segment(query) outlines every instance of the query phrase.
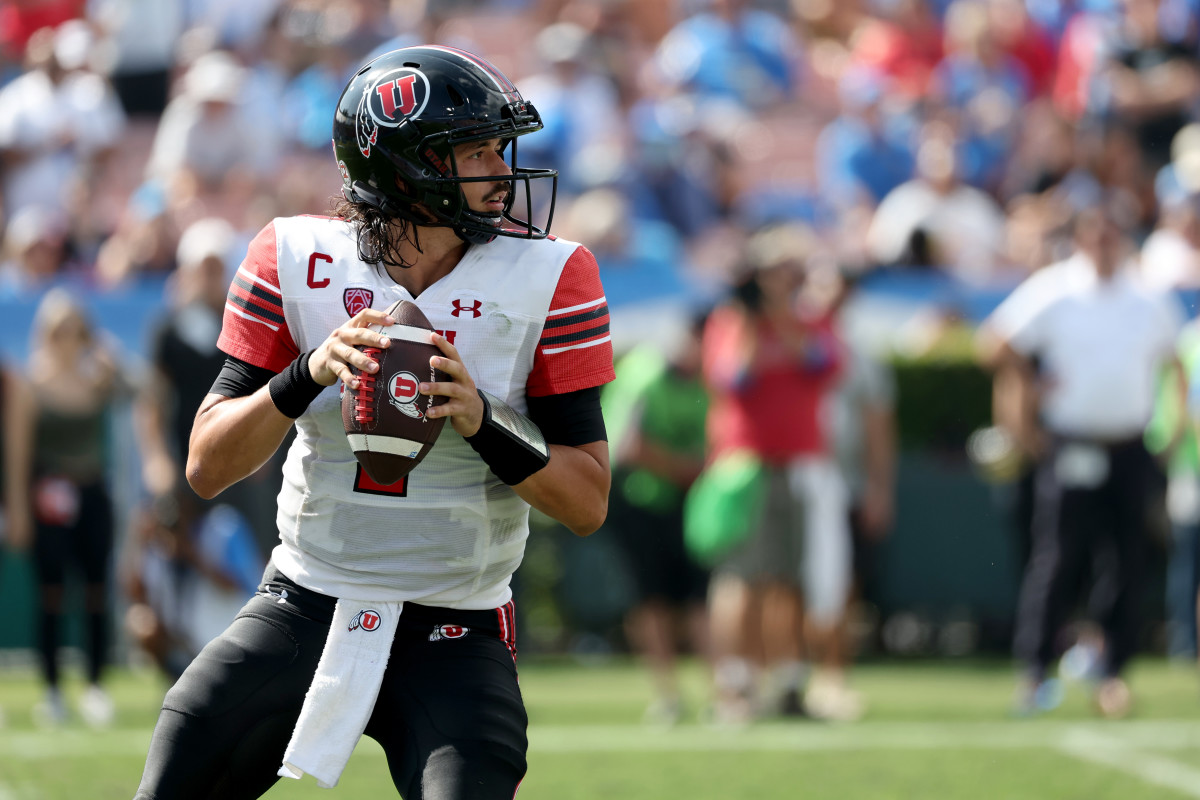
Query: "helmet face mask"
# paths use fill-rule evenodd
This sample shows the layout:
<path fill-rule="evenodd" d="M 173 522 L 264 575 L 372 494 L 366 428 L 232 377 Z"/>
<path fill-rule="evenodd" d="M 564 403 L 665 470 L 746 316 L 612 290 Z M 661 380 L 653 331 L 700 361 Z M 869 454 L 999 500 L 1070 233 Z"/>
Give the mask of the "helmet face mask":
<path fill-rule="evenodd" d="M 351 79 L 340 98 L 333 126 L 333 148 L 343 180 L 343 193 L 349 201 L 367 203 L 385 213 L 420 225 L 450 227 L 465 241 L 479 245 L 500 236 L 537 239 L 548 235 L 557 187 L 556 170 L 522 168 L 517 165 L 517 137 L 542 129 L 540 115 L 498 70 L 478 57 L 452 48 L 424 46 L 391 51 L 366 65 Z M 500 138 L 503 150 L 508 150 L 511 174 L 459 177 L 455 149 L 458 145 Z M 510 185 L 502 213 L 472 211 L 462 190 L 463 184 L 481 182 Z M 533 225 L 534 197 L 531 181 L 548 179 L 551 191 L 545 228 Z M 519 203 L 524 220 L 512 213 Z"/>

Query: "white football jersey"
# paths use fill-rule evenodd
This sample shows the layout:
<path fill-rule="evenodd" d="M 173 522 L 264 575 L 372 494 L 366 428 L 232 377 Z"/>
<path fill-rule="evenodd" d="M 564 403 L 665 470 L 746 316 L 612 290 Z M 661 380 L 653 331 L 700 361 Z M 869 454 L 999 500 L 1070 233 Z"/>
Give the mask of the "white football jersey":
<path fill-rule="evenodd" d="M 476 385 L 525 412 L 526 397 L 564 393 L 600 385 L 613 378 L 607 306 L 594 257 L 585 247 L 561 239 L 527 240 L 499 237 L 487 245 L 469 247 L 455 269 L 414 298 L 381 268 L 360 261 L 354 229 L 341 219 L 306 216 L 276 219 L 255 237 L 229 291 L 219 346 L 227 354 L 278 373 L 301 353 L 313 349 L 363 307 L 385 309 L 399 299 L 414 300 L 435 327 L 457 347 Z M 528 505 L 496 477 L 462 437 L 447 424 L 427 457 L 402 482 L 384 487 L 371 481 L 356 460 L 342 427 L 339 383 L 323 391 L 296 423 L 297 435 L 286 457 L 277 516 L 280 540 L 272 555 L 275 565 L 301 585 L 330 596 L 360 599 L 399 600 L 466 609 L 495 608 L 510 600 L 509 580 L 522 559 L 528 529 Z"/>

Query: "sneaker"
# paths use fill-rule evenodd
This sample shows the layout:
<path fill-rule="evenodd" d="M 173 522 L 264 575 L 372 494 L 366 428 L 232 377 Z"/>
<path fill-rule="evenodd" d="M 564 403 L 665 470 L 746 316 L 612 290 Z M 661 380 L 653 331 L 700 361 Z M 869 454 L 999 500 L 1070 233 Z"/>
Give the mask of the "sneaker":
<path fill-rule="evenodd" d="M 1113 677 L 1104 680 L 1098 685 L 1094 699 L 1098 710 L 1106 719 L 1122 719 L 1129 715 L 1132 708 L 1132 696 L 1127 684 L 1120 678 Z"/>
<path fill-rule="evenodd" d="M 36 726 L 44 728 L 51 728 L 60 727 L 68 721 L 69 716 L 60 691 L 56 689 L 49 689 L 47 693 L 45 699 L 34 706 L 32 711 L 33 721 Z"/>
<path fill-rule="evenodd" d="M 1060 659 L 1059 668 L 1060 675 L 1063 679 L 1071 681 L 1088 681 L 1097 679 L 1101 674 L 1103 651 L 1097 644 L 1088 640 L 1081 640 L 1067 650 Z"/>
<path fill-rule="evenodd" d="M 1061 681 L 1053 677 L 1039 681 L 1027 680 L 1018 685 L 1014 699 L 1013 711 L 1016 716 L 1027 717 L 1050 711 L 1058 707 L 1062 702 L 1065 692 Z"/>
<path fill-rule="evenodd" d="M 748 726 L 756 719 L 753 705 L 748 699 L 741 697 L 728 697 L 719 699 L 712 705 L 711 724 L 716 727 L 723 728 L 743 728 Z"/>
<path fill-rule="evenodd" d="M 861 694 L 839 683 L 814 681 L 805 696 L 805 705 L 809 714 L 816 719 L 838 722 L 851 722 L 860 719 L 865 711 L 865 703 Z"/>
<path fill-rule="evenodd" d="M 656 727 L 669 728 L 679 724 L 684 716 L 684 709 L 681 700 L 668 698 L 658 698 L 649 705 L 643 715 L 642 720 L 644 724 Z"/>
<path fill-rule="evenodd" d="M 784 691 L 777 706 L 778 715 L 785 718 L 804 718 L 810 716 L 805 706 L 804 696 L 799 688 L 790 688 Z"/>
<path fill-rule="evenodd" d="M 86 689 L 80 701 L 79 708 L 80 715 L 88 725 L 94 728 L 103 728 L 111 726 L 115 717 L 115 707 L 110 697 L 102 688 L 93 684 Z"/>

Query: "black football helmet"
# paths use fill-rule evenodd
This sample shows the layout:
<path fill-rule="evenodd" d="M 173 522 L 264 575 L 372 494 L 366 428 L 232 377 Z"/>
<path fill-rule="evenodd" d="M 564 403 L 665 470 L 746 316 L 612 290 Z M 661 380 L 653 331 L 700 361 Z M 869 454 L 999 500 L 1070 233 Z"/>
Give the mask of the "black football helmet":
<path fill-rule="evenodd" d="M 478 245 L 493 240 L 497 235 L 534 239 L 546 238 L 552 220 L 557 186 L 557 170 L 518 168 L 516 138 L 543 128 L 538 112 L 497 68 L 473 54 L 450 47 L 427 45 L 397 49 L 374 59 L 357 71 L 340 96 L 333 126 L 333 149 L 343 181 L 343 195 L 350 201 L 367 203 L 387 214 L 420 224 L 450 227 L 466 242 Z M 494 138 L 505 139 L 513 174 L 460 179 L 454 155 L 455 145 Z M 465 182 L 508 182 L 510 186 L 503 214 L 490 214 L 471 211 L 460 187 Z M 551 179 L 548 219 L 544 229 L 531 223 L 534 203 L 530 180 Z M 510 214 L 518 193 L 525 197 L 525 221 Z"/>

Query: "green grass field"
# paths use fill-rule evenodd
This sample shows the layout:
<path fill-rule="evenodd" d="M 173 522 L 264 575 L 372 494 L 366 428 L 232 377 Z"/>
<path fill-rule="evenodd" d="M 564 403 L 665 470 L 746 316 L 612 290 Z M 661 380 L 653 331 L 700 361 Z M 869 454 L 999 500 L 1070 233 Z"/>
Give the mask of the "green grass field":
<path fill-rule="evenodd" d="M 530 660 L 522 662 L 522 683 L 531 719 L 530 771 L 520 792 L 520 800 L 674 800 L 772 800 L 822 798 L 845 800 L 976 800 L 984 799 L 1161 800 L 1200 798 L 1200 674 L 1151 659 L 1137 662 L 1130 676 L 1137 703 L 1134 717 L 1117 723 L 1096 718 L 1084 687 L 1072 685 L 1061 708 L 1034 720 L 1008 717 L 1013 672 L 1006 662 L 869 663 L 858 668 L 853 681 L 870 702 L 867 716 L 858 723 L 834 725 L 809 721 L 763 722 L 739 729 L 715 728 L 693 720 L 667 731 L 639 724 L 649 693 L 645 676 L 631 663 L 620 659 L 595 668 Z M 163 685 L 149 673 L 118 671 L 109 684 L 120 709 L 115 728 L 98 734 L 75 722 L 53 732 L 33 728 L 30 711 L 40 692 L 31 671 L 0 671 L 0 705 L 8 719 L 0 732 L 0 800 L 129 800 L 136 787 Z M 312 779 L 279 782 L 267 798 L 377 798 L 394 796 L 380 748 L 364 738 L 336 789 L 320 790 Z M 702 698 L 702 681 L 694 666 L 685 675 L 696 706 Z M 66 687 L 69 699 L 81 689 L 73 682 Z"/>

